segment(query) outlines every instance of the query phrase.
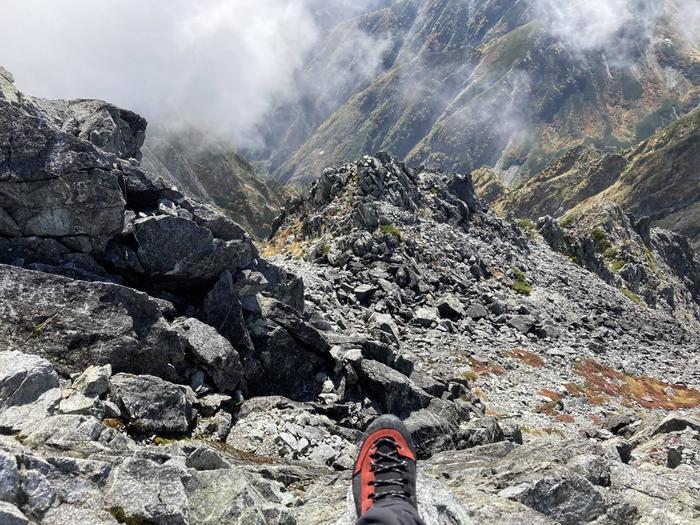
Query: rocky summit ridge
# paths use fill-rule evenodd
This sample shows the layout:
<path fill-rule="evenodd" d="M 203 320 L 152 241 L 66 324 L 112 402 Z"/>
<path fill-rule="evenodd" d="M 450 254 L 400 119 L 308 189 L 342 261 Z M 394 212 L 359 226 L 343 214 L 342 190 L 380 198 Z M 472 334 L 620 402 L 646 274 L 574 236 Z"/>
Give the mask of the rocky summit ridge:
<path fill-rule="evenodd" d="M 659 302 L 640 304 L 620 282 L 607 282 L 551 248 L 553 222 L 517 226 L 494 215 L 476 195 L 470 177 L 412 169 L 383 153 L 325 172 L 306 194 L 290 202 L 276 222 L 271 240 L 259 249 L 241 227 L 214 209 L 188 197 L 139 164 L 146 122 L 135 114 L 100 101 L 47 101 L 25 96 L 15 88 L 10 74 L 0 69 L 0 347 L 0 523 L 183 524 L 317 524 L 354 522 L 347 495 L 356 439 L 368 421 L 384 411 L 403 416 L 413 433 L 421 456 L 420 507 L 427 524 L 516 523 L 692 523 L 700 520 L 700 448 L 698 343 L 697 264 L 681 239 L 657 229 L 649 251 L 670 291 Z"/>

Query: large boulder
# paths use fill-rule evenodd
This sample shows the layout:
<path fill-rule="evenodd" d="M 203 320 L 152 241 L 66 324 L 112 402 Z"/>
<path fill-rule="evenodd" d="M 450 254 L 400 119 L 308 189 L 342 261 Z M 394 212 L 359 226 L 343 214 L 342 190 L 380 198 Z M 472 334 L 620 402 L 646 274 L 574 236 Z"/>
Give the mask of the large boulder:
<path fill-rule="evenodd" d="M 37 125 L 37 120 L 18 108 L 6 105 L 0 100 L 0 205 L 3 212 L 0 227 L 0 236 L 15 238 L 33 236 L 56 239 L 60 243 L 78 251 L 103 251 L 109 239 L 121 231 L 125 201 L 119 177 L 109 156 L 101 153 L 90 144 L 45 125 Z M 7 262 L 8 253 L 1 259 Z"/>
<path fill-rule="evenodd" d="M 234 270 L 248 266 L 252 262 L 253 254 L 252 247 L 249 241 L 234 240 L 228 241 L 215 238 L 210 230 L 188 219 L 166 215 L 137 219 L 134 225 L 134 236 L 138 246 L 137 253 L 140 262 L 145 271 L 151 276 L 169 281 L 204 282 L 215 278 L 226 269 Z"/>
<path fill-rule="evenodd" d="M 134 158 L 140 160 L 142 156 L 140 149 L 144 142 L 147 123 L 144 118 L 131 111 L 123 109 L 99 100 L 73 100 L 69 101 L 32 99 L 46 118 L 60 127 L 62 131 L 93 144 L 102 150 L 116 155 L 121 158 L 126 159 Z"/>
<path fill-rule="evenodd" d="M 60 374 L 81 373 L 91 365 L 111 365 L 115 372 L 148 373 L 174 379 L 178 377 L 176 369 L 184 364 L 185 352 L 179 336 L 164 317 L 174 315 L 175 311 L 171 304 L 130 288 L 106 283 L 77 281 L 40 272 L 0 265 L 0 292 L 3 298 L 0 304 L 0 336 L 7 348 L 37 355 L 49 360 Z"/>

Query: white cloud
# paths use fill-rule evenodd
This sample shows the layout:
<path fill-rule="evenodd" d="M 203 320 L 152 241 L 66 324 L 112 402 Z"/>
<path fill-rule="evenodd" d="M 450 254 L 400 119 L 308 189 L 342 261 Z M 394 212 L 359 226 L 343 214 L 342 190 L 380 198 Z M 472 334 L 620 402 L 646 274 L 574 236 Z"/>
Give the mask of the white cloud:
<path fill-rule="evenodd" d="M 696 45 L 700 45 L 700 0 L 677 0 L 677 9 L 674 15 L 675 23 L 680 33 L 688 40 Z"/>
<path fill-rule="evenodd" d="M 178 121 L 202 125 L 227 135 L 239 145 L 250 145 L 256 138 L 253 131 L 275 102 L 293 92 L 295 74 L 320 37 L 321 28 L 315 0 L 0 0 L 3 28 L 0 32 L 0 62 L 16 76 L 18 84 L 26 93 L 49 98 L 101 98 L 144 114 L 150 120 L 172 123 Z M 353 10 L 336 16 L 353 14 L 360 4 L 375 1 L 349 2 L 342 0 L 336 8 Z"/>
<path fill-rule="evenodd" d="M 605 51 L 609 58 L 616 60 L 626 60 L 634 46 L 645 38 L 651 37 L 656 23 L 663 14 L 663 3 L 656 0 L 530 0 L 538 17 L 544 22 L 545 28 L 549 33 L 567 43 L 575 52 L 584 53 L 591 51 Z"/>

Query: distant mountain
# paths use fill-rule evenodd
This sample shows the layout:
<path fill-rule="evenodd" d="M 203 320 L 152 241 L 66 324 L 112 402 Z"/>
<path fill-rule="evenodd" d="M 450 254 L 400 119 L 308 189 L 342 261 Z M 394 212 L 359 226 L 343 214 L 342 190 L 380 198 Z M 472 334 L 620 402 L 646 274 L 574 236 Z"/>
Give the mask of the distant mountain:
<path fill-rule="evenodd" d="M 525 184 L 511 191 L 505 188 L 493 189 L 498 176 L 486 169 L 473 173 L 477 186 L 500 214 L 533 219 L 546 215 L 576 217 L 606 201 L 618 204 L 627 212 L 639 216 L 650 216 L 658 226 L 673 230 L 691 238 L 696 249 L 700 249 L 700 127 L 700 107 L 683 118 L 658 132 L 634 148 L 620 154 L 607 153 L 591 147 L 579 147 L 572 150 Z"/>
<path fill-rule="evenodd" d="M 602 48 L 580 49 L 563 36 L 554 34 L 530 0 L 404 0 L 334 25 L 309 59 L 306 69 L 300 74 L 300 98 L 280 104 L 263 129 L 268 149 L 255 155 L 279 181 L 306 180 L 317 177 L 325 167 L 358 157 L 366 151 L 386 150 L 410 162 L 464 173 L 485 165 L 494 167 L 507 185 L 530 178 L 572 146 L 584 144 L 615 150 L 638 142 L 694 108 L 700 101 L 700 61 L 697 49 L 675 32 L 671 20 L 677 2 L 664 2 L 665 12 L 650 31 L 641 20 L 624 26 L 625 56 L 614 56 L 612 50 Z"/>
<path fill-rule="evenodd" d="M 276 181 L 264 181 L 257 177 L 251 165 L 228 144 L 199 130 L 191 129 L 174 131 L 158 129 L 149 130 L 143 150 L 143 164 L 145 168 L 161 176 L 182 191 L 199 200 L 214 205 L 256 237 L 263 238 L 269 233 L 270 225 L 283 206 L 287 193 Z"/>

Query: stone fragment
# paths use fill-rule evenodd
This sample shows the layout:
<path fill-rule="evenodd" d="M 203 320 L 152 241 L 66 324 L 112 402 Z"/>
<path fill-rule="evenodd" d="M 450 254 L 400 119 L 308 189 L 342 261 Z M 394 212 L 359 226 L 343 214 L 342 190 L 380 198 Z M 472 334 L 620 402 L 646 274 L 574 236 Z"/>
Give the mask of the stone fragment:
<path fill-rule="evenodd" d="M 182 318 L 173 323 L 175 330 L 182 335 L 187 353 L 194 362 L 203 368 L 212 379 L 216 387 L 223 392 L 232 392 L 239 387 L 243 374 L 238 352 L 234 349 L 230 342 L 223 337 L 212 327 L 192 318 Z"/>
<path fill-rule="evenodd" d="M 472 305 L 468 307 L 465 313 L 467 317 L 477 321 L 481 319 L 485 318 L 489 316 L 489 312 L 485 306 L 476 304 L 478 305 Z"/>
<path fill-rule="evenodd" d="M 249 242 L 236 240 L 226 241 L 214 238 L 212 231 L 184 218 L 162 215 L 135 220 L 134 236 L 138 245 L 137 254 L 142 266 L 148 274 L 165 282 L 176 283 L 200 283 L 215 278 L 225 270 L 234 270 L 248 266 L 252 262 L 253 249 Z"/>
<path fill-rule="evenodd" d="M 362 284 L 357 286 L 352 290 L 358 300 L 362 302 L 369 300 L 373 296 L 377 290 L 375 286 L 368 284 Z"/>
<path fill-rule="evenodd" d="M 413 322 L 421 326 L 428 328 L 430 327 L 439 320 L 438 314 L 436 309 L 428 307 L 419 307 L 416 311 L 413 317 Z"/>
<path fill-rule="evenodd" d="M 59 413 L 66 414 L 91 415 L 101 420 L 105 414 L 105 408 L 103 403 L 98 398 L 88 397 L 76 392 L 71 395 L 67 398 L 62 400 L 59 405 Z"/>
<path fill-rule="evenodd" d="M 28 525 L 29 521 L 25 515 L 14 505 L 6 502 L 0 501 L 0 524 L 5 525 Z"/>
<path fill-rule="evenodd" d="M 302 319 L 299 312 L 293 308 L 271 298 L 264 298 L 261 303 L 263 315 L 286 329 L 290 334 L 304 346 L 313 350 L 319 354 L 324 355 L 330 351 L 330 345 L 321 332 Z"/>
<path fill-rule="evenodd" d="M 214 328 L 237 348 L 248 350 L 252 350 L 252 343 L 244 321 L 240 296 L 236 288 L 230 271 L 224 271 L 212 289 L 207 295 L 204 300 L 202 320 Z"/>
<path fill-rule="evenodd" d="M 108 364 L 103 366 L 92 366 L 85 370 L 73 383 L 72 388 L 83 395 L 89 397 L 100 396 L 107 393 L 109 389 L 109 380 L 112 374 L 112 366 Z"/>
<path fill-rule="evenodd" d="M 48 510 L 56 497 L 55 491 L 44 474 L 35 470 L 26 470 L 21 472 L 21 479 L 20 486 L 26 505 L 30 510 L 31 514 L 38 515 L 42 514 Z"/>
<path fill-rule="evenodd" d="M 19 478 L 16 458 L 12 455 L 0 450 L 0 501 L 15 503 L 17 499 L 19 484 Z"/>
<path fill-rule="evenodd" d="M 183 433 L 188 431 L 192 416 L 192 407 L 183 390 L 178 386 L 153 376 L 137 376 L 126 374 L 118 374 L 112 377 L 110 384 L 110 394 L 120 406 L 129 427 L 135 431 L 146 433 Z"/>
<path fill-rule="evenodd" d="M 358 373 L 360 384 L 364 391 L 373 398 L 378 400 L 385 412 L 401 416 L 409 413 L 414 410 L 426 407 L 430 403 L 431 396 L 414 384 L 404 375 L 377 361 L 365 359 L 359 363 Z"/>
<path fill-rule="evenodd" d="M 58 387 L 58 377 L 49 361 L 33 355 L 29 355 L 14 351 L 0 352 L 0 411 L 4 408 L 28 404 L 37 400 L 42 394 L 51 389 Z"/>
<path fill-rule="evenodd" d="M 514 328 L 523 334 L 527 334 L 532 330 L 536 323 L 535 318 L 529 315 L 515 315 L 507 322 L 508 326 Z"/>
<path fill-rule="evenodd" d="M 399 333 L 398 328 L 391 315 L 387 314 L 382 314 L 375 312 L 370 317 L 368 321 L 372 335 L 379 340 L 388 344 L 399 344 Z"/>
<path fill-rule="evenodd" d="M 456 296 L 451 294 L 443 296 L 438 302 L 437 307 L 442 317 L 455 320 L 465 317 L 466 313 L 462 304 Z"/>

